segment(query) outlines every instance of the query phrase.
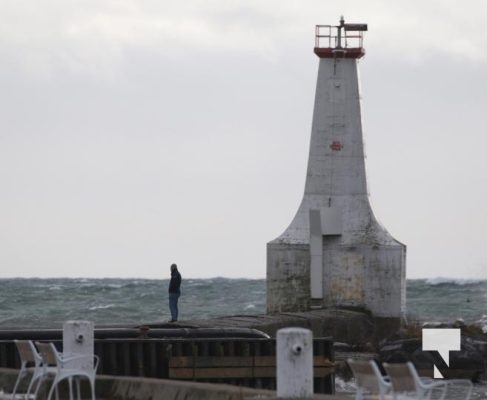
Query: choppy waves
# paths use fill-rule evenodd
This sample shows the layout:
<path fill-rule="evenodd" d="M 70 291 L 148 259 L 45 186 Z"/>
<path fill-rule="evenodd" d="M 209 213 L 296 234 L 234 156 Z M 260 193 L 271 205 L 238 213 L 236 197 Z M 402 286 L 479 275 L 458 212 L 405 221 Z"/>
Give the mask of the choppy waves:
<path fill-rule="evenodd" d="M 66 319 L 87 319 L 103 325 L 137 325 L 144 323 L 169 320 L 167 286 L 168 280 L 124 279 L 84 279 L 0 279 L 0 327 L 60 327 Z M 265 312 L 265 280 L 260 280 L 214 278 L 212 279 L 184 279 L 180 304 L 181 319 L 202 319 L 215 316 L 234 314 L 253 314 Z"/>
<path fill-rule="evenodd" d="M 481 321 L 483 315 L 487 314 L 487 280 L 435 278 L 436 279 L 428 279 L 408 280 L 407 291 L 407 306 L 409 317 L 415 319 L 422 321 L 453 321 L 457 319 L 462 319 L 469 323 Z"/>
<path fill-rule="evenodd" d="M 0 280 L 0 327 L 60 327 L 66 319 L 89 319 L 98 324 L 111 325 L 131 325 L 168 320 L 167 280 L 127 279 L 6 279 Z M 471 323 L 477 321 L 487 330 L 487 281 L 464 280 L 437 278 L 431 279 L 409 280 L 407 284 L 407 305 L 409 318 L 424 321 L 453 321 L 459 317 Z M 201 319 L 225 315 L 265 314 L 266 296 L 266 285 L 265 280 L 213 278 L 211 279 L 185 279 L 183 283 L 180 310 L 182 319 Z"/>
<path fill-rule="evenodd" d="M 435 278 L 430 278 L 423 280 L 427 283 L 426 284 L 434 286 L 437 285 L 459 285 L 463 286 L 468 285 L 481 285 L 487 281 L 473 279 L 451 278 L 441 277 L 437 277 Z M 418 280 L 416 281 L 420 281 L 422 280 Z"/>

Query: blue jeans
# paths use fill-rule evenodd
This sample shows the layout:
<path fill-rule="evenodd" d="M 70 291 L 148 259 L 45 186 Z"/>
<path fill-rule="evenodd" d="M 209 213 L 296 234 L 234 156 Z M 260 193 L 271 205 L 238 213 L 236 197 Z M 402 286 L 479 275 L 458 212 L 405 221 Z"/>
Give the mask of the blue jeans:
<path fill-rule="evenodd" d="M 171 316 L 171 320 L 173 321 L 177 321 L 178 317 L 178 300 L 180 296 L 180 293 L 169 293 L 169 305 Z"/>

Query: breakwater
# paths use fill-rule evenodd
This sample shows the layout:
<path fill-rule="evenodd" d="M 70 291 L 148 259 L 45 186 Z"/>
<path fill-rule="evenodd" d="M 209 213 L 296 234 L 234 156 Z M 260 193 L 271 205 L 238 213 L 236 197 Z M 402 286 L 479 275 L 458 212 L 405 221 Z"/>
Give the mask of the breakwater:
<path fill-rule="evenodd" d="M 275 339 L 252 329 L 238 328 L 185 328 L 163 329 L 144 326 L 136 329 L 109 329 L 95 330 L 95 353 L 100 359 L 98 373 L 106 375 L 148 377 L 189 381 L 222 382 L 240 386 L 271 389 L 276 388 L 276 344 Z M 51 341 L 60 349 L 62 345 L 61 332 L 57 330 L 21 330 L 0 331 L 0 367 L 19 368 L 19 360 L 13 340 L 20 336 L 24 339 Z M 332 340 L 325 338 L 315 338 L 313 343 L 314 359 L 314 389 L 316 393 L 334 393 L 334 360 Z M 135 337 L 123 337 L 125 332 L 126 336 L 139 335 Z"/>
<path fill-rule="evenodd" d="M 337 369 L 346 374 L 344 360 L 350 356 L 373 358 L 382 356 L 378 352 L 379 338 L 396 333 L 398 321 L 378 321 L 366 314 L 350 310 L 316 310 L 310 312 L 267 315 L 244 315 L 185 321 L 176 324 L 158 323 L 122 328 L 96 329 L 95 350 L 102 359 L 100 373 L 104 373 L 135 376 L 142 378 L 148 376 L 171 377 L 170 369 L 182 368 L 177 373 L 185 374 L 184 381 L 221 381 L 216 378 L 198 376 L 197 369 L 201 368 L 203 375 L 215 366 L 207 363 L 216 363 L 226 368 L 222 356 L 238 355 L 241 359 L 240 365 L 233 365 L 233 371 L 248 375 L 230 378 L 225 382 L 272 389 L 274 384 L 271 376 L 255 377 L 253 373 L 257 367 L 261 368 L 260 372 L 275 370 L 275 365 L 264 358 L 275 351 L 275 344 L 272 339 L 266 342 L 267 337 L 250 337 L 260 331 L 272 337 L 279 328 L 290 326 L 298 326 L 311 329 L 315 336 L 333 336 L 334 340 L 348 344 L 335 343 L 331 348 L 331 340 L 321 351 L 317 345 L 315 368 L 329 369 L 324 356 L 320 361 L 319 355 L 330 352 L 331 356 L 327 359 L 334 364 L 333 372 L 326 378 L 329 383 L 321 382 L 322 388 L 331 383 Z M 17 356 L 13 343 L 6 338 L 5 333 L 12 335 L 13 331 L 0 331 L 0 362 L 6 359 L 15 360 Z M 225 342 L 226 338 L 206 340 L 197 345 L 195 332 L 211 334 L 220 331 L 235 337 L 239 332 L 247 336 L 238 339 L 238 344 Z M 476 400 L 486 398 L 487 390 L 484 385 L 476 385 L 474 391 Z M 109 339 L 109 330 L 120 330 L 125 333 L 114 339 Z M 403 342 L 406 347 L 400 348 L 401 355 L 408 352 L 407 347 L 413 343 L 409 338 Z M 163 339 L 157 336 L 170 331 L 174 333 L 172 338 Z M 426 375 L 432 372 L 432 364 L 420 373 Z M 49 334 L 36 330 L 37 334 L 48 340 Z M 56 341 L 60 347 L 61 332 L 57 329 Z M 174 353 L 174 358 L 182 357 L 171 364 L 170 360 Z M 176 338 L 177 335 L 185 335 L 186 339 Z M 128 332 L 130 338 L 122 339 Z M 260 342 L 251 346 L 250 342 Z M 28 338 L 28 332 L 23 337 Z M 373 353 L 363 353 L 368 350 Z M 171 347 L 170 354 L 167 347 Z"/>

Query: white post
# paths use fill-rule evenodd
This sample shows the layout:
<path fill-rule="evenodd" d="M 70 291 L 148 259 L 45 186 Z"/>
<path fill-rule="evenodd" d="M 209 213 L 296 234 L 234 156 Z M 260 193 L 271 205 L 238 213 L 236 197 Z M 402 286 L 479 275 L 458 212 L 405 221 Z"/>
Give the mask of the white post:
<path fill-rule="evenodd" d="M 313 398 L 313 350 L 312 331 L 301 328 L 284 328 L 277 331 L 277 346 L 276 350 L 277 372 L 277 397 L 281 399 L 309 399 Z"/>
<path fill-rule="evenodd" d="M 80 369 L 93 370 L 94 340 L 94 326 L 93 322 L 87 321 L 66 321 L 63 326 L 63 354 L 68 356 L 74 354 L 86 355 L 87 357 L 82 359 L 69 361 L 69 367 Z"/>

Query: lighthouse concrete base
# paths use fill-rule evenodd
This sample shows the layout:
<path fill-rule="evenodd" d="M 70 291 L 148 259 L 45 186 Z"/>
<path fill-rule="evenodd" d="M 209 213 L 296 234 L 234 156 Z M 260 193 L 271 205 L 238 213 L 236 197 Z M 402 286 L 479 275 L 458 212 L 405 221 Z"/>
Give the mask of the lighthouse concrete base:
<path fill-rule="evenodd" d="M 323 270 L 322 275 L 323 298 L 313 299 L 311 295 L 310 260 L 310 252 L 309 245 L 270 242 L 267 246 L 267 313 L 305 311 L 317 307 L 325 308 L 350 307 L 366 310 L 379 317 L 398 317 L 405 314 L 405 270 L 397 267 L 405 264 L 405 247 L 400 244 L 341 244 L 338 237 L 323 237 Z"/>

